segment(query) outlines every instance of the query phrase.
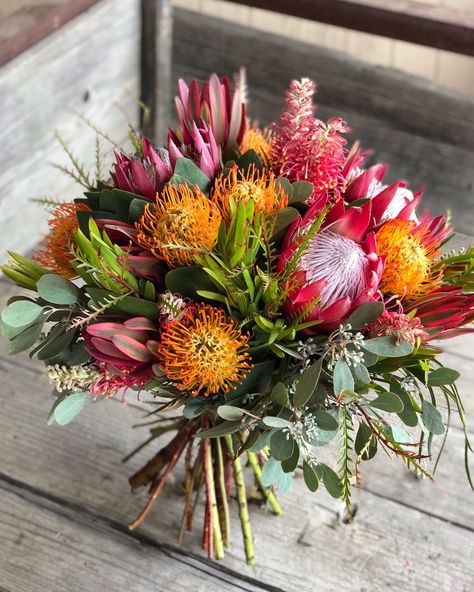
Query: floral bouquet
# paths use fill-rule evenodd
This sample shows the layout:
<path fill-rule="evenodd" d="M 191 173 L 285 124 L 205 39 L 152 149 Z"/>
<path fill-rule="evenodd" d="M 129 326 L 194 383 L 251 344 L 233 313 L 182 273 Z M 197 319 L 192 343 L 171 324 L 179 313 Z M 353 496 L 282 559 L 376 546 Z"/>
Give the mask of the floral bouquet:
<path fill-rule="evenodd" d="M 132 152 L 115 147 L 110 174 L 101 175 L 102 145 L 111 139 L 97 130 L 97 174 L 89 175 L 66 146 L 73 167 L 64 169 L 85 187 L 84 195 L 70 203 L 54 203 L 49 235 L 31 260 L 12 252 L 3 273 L 29 293 L 11 298 L 2 313 L 2 329 L 13 354 L 27 350 L 43 362 L 56 391 L 48 423 L 67 424 L 88 402 L 103 402 L 128 388 L 149 408 L 150 434 L 145 444 L 160 443 L 152 459 L 129 480 L 133 488 L 149 488 L 149 501 L 129 528 L 136 528 L 146 516 L 178 462 L 184 482 L 184 509 L 179 539 L 191 528 L 199 494 L 204 496 L 203 546 L 210 557 L 221 559 L 229 542 L 230 508 L 236 496 L 248 564 L 255 562 L 248 506 L 249 478 L 253 496 L 277 514 L 282 513 L 275 493 L 287 493 L 297 472 L 312 492 L 322 486 L 351 510 L 351 488 L 359 484 L 361 463 L 372 458 L 380 449 L 426 477 L 434 438 L 447 432 L 438 404 L 458 411 L 464 423 L 463 407 L 455 385 L 458 373 L 442 366 L 437 357 L 441 350 L 431 342 L 465 333 L 474 317 L 474 249 L 443 254 L 442 248 L 453 234 L 446 217 L 417 213 L 423 192 L 412 193 L 403 182 L 384 184 L 386 165 L 363 166 L 367 155 L 356 144 L 348 151 L 344 135 L 349 129 L 340 117 L 324 122 L 314 117 L 313 81 L 291 82 L 280 121 L 264 131 L 248 122 L 244 80 L 237 78 L 233 92 L 228 79 L 212 75 L 206 84 L 180 82 L 176 103 L 178 126 L 169 131 L 166 147 L 155 148 L 149 139 L 131 131 Z"/>

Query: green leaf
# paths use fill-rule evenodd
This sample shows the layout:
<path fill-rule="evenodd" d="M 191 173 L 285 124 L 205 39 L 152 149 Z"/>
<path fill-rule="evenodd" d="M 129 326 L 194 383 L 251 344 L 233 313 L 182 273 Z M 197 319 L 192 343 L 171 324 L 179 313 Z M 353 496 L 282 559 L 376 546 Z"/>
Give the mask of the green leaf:
<path fill-rule="evenodd" d="M 297 408 L 304 407 L 314 393 L 320 377 L 323 363 L 323 358 L 320 358 L 304 371 L 297 381 L 293 403 Z"/>
<path fill-rule="evenodd" d="M 246 171 L 248 171 L 252 163 L 256 168 L 257 170 L 261 170 L 263 167 L 263 162 L 259 155 L 253 149 L 249 149 L 243 154 L 238 158 L 237 163 L 239 169 Z"/>
<path fill-rule="evenodd" d="M 362 344 L 363 349 L 378 356 L 385 357 L 393 357 L 397 358 L 409 355 L 415 347 L 403 339 L 398 345 L 396 336 L 384 336 L 366 340 Z"/>
<path fill-rule="evenodd" d="M 270 438 L 272 434 L 272 430 L 263 433 L 257 440 L 248 450 L 250 452 L 258 452 L 260 451 L 268 445 L 269 438 Z"/>
<path fill-rule="evenodd" d="M 288 207 L 281 210 L 277 213 L 273 233 L 275 235 L 285 229 L 300 216 L 299 212 L 294 208 Z"/>
<path fill-rule="evenodd" d="M 370 375 L 365 365 L 359 363 L 355 366 L 351 366 L 350 369 L 355 381 L 364 384 L 370 384 L 371 380 Z"/>
<path fill-rule="evenodd" d="M 40 296 L 45 300 L 50 303 L 58 305 L 69 305 L 78 304 L 80 297 L 80 291 L 78 287 L 71 282 L 60 276 L 55 274 L 45 274 L 37 281 L 37 289 Z"/>
<path fill-rule="evenodd" d="M 336 397 L 339 397 L 342 392 L 345 391 L 354 392 L 354 379 L 350 370 L 347 364 L 341 359 L 336 362 L 333 373 L 333 386 Z"/>
<path fill-rule="evenodd" d="M 460 373 L 455 370 L 449 368 L 441 367 L 429 372 L 428 376 L 428 380 L 427 384 L 432 387 L 450 385 L 454 383 L 460 376 Z"/>
<path fill-rule="evenodd" d="M 36 322 L 43 313 L 43 308 L 37 304 L 28 300 L 18 300 L 8 305 L 2 312 L 1 318 L 4 323 L 10 327 L 15 328 L 26 328 Z"/>
<path fill-rule="evenodd" d="M 282 461 L 282 468 L 285 473 L 292 473 L 296 468 L 298 464 L 300 456 L 300 451 L 298 446 L 295 441 L 295 446 L 294 446 L 292 454 L 289 458 Z"/>
<path fill-rule="evenodd" d="M 410 427 L 415 427 L 418 423 L 418 417 L 416 411 L 413 407 L 412 401 L 410 397 L 404 389 L 400 385 L 393 381 L 392 381 L 390 385 L 390 389 L 398 395 L 402 401 L 404 407 L 402 412 L 397 413 L 399 417 L 404 424 Z"/>
<path fill-rule="evenodd" d="M 280 429 L 274 432 L 270 439 L 270 447 L 271 455 L 278 460 L 283 461 L 288 459 L 292 456 L 295 444 L 293 437 L 288 433 Z"/>
<path fill-rule="evenodd" d="M 188 419 L 192 419 L 199 416 L 203 412 L 208 408 L 208 404 L 198 399 L 192 399 L 186 403 L 183 409 L 183 415 Z"/>
<path fill-rule="evenodd" d="M 146 205 L 150 203 L 149 201 L 142 199 L 135 198 L 131 202 L 129 207 L 129 211 L 128 218 L 130 223 L 133 224 L 139 221 L 143 215 L 145 211 Z"/>
<path fill-rule="evenodd" d="M 223 419 L 229 421 L 236 421 L 241 419 L 243 415 L 242 409 L 229 405 L 220 405 L 217 409 L 217 414 Z"/>
<path fill-rule="evenodd" d="M 176 185 L 186 183 L 192 187 L 197 186 L 203 193 L 207 193 L 210 189 L 211 183 L 210 179 L 206 176 L 194 162 L 184 157 L 181 157 L 176 160 L 173 177 L 169 180 L 171 184 Z"/>
<path fill-rule="evenodd" d="M 8 350 L 9 354 L 13 355 L 27 350 L 31 347 L 36 344 L 41 335 L 43 327 L 43 320 L 41 319 L 40 321 L 32 325 L 26 329 L 16 336 L 10 341 Z"/>
<path fill-rule="evenodd" d="M 71 422 L 80 412 L 83 408 L 90 394 L 83 392 L 79 392 L 68 396 L 61 401 L 54 409 L 54 421 L 60 425 L 64 426 Z"/>
<path fill-rule="evenodd" d="M 199 300 L 198 295 L 198 291 L 216 292 L 216 286 L 211 280 L 208 274 L 199 266 L 191 266 L 187 267 L 177 268 L 168 272 L 165 278 L 165 284 L 167 289 L 172 292 L 190 298 Z"/>
<path fill-rule="evenodd" d="M 282 467 L 281 462 L 271 456 L 266 462 L 262 470 L 262 483 L 265 487 L 269 487 L 277 482 L 281 477 L 284 473 Z"/>
<path fill-rule="evenodd" d="M 270 396 L 272 401 L 277 405 L 281 407 L 287 406 L 289 401 L 288 392 L 286 387 L 283 382 L 279 382 L 274 385 Z"/>
<path fill-rule="evenodd" d="M 338 426 L 338 422 L 336 418 L 328 412 L 324 410 L 318 410 L 311 413 L 315 420 L 319 428 L 324 431 L 333 431 L 337 430 Z"/>
<path fill-rule="evenodd" d="M 230 434 L 235 432 L 241 429 L 242 425 L 240 421 L 223 421 L 223 422 L 207 430 L 202 431 L 197 433 L 195 437 L 204 438 L 213 438 L 222 436 Z"/>
<path fill-rule="evenodd" d="M 341 497 L 342 491 L 342 484 L 339 477 L 332 468 L 326 465 L 321 463 L 320 466 L 322 470 L 322 477 L 324 485 L 329 494 L 336 499 Z"/>
<path fill-rule="evenodd" d="M 125 296 L 117 303 L 107 309 L 107 314 L 123 314 L 134 317 L 137 316 L 144 316 L 152 320 L 157 320 L 159 316 L 159 310 L 156 303 L 139 298 L 130 296 Z M 87 293 L 96 304 L 100 304 L 105 298 L 118 296 L 116 294 L 104 289 L 87 286 L 86 289 Z"/>
<path fill-rule="evenodd" d="M 306 181 L 298 181 L 291 184 L 292 189 L 292 193 L 288 203 L 304 202 L 309 198 L 313 192 L 313 183 Z"/>
<path fill-rule="evenodd" d="M 422 408 L 421 419 L 424 425 L 428 431 L 435 435 L 442 435 L 445 431 L 445 427 L 443 423 L 442 417 L 440 413 L 436 407 L 431 403 L 429 401 L 423 400 L 422 404 Z"/>
<path fill-rule="evenodd" d="M 289 473 L 284 473 L 280 478 L 277 483 L 278 492 L 282 495 L 286 494 L 289 490 L 292 484 L 293 480 L 293 475 Z"/>
<path fill-rule="evenodd" d="M 55 357 L 69 347 L 76 335 L 75 330 L 65 331 L 63 327 L 61 332 L 52 334 L 51 336 L 52 330 L 45 341 L 45 345 L 40 347 L 37 351 L 36 354 L 39 360 L 48 360 Z"/>
<path fill-rule="evenodd" d="M 292 194 L 292 186 L 288 179 L 286 177 L 282 176 L 276 179 L 276 186 L 281 188 L 286 194 L 288 197 L 288 202 L 291 202 Z"/>
<path fill-rule="evenodd" d="M 307 487 L 311 492 L 315 492 L 319 486 L 319 480 L 317 475 L 313 467 L 305 460 L 303 463 L 303 475 L 305 483 Z"/>
<path fill-rule="evenodd" d="M 365 324 L 373 323 L 380 317 L 384 310 L 384 304 L 379 301 L 375 302 L 371 302 L 363 304 L 352 313 L 348 319 L 347 322 L 353 330 L 359 330 L 363 328 Z"/>
<path fill-rule="evenodd" d="M 393 413 L 398 413 L 402 412 L 404 407 L 403 403 L 401 399 L 397 394 L 389 392 L 385 392 L 380 394 L 372 401 L 368 404 L 369 406 L 386 412 Z"/>
<path fill-rule="evenodd" d="M 292 424 L 289 421 L 281 417 L 270 416 L 266 416 L 262 420 L 264 424 L 270 427 L 277 428 L 281 428 L 288 427 Z"/>
<path fill-rule="evenodd" d="M 260 393 L 264 393 L 267 389 L 271 381 L 273 372 L 275 365 L 274 361 L 257 362 L 238 387 L 226 395 L 226 400 L 231 400 L 247 394 Z"/>
<path fill-rule="evenodd" d="M 369 441 L 371 442 L 364 453 L 361 458 L 364 460 L 368 460 L 372 458 L 375 454 L 377 450 L 377 444 L 376 440 L 372 438 L 372 432 L 369 425 L 362 421 L 359 426 L 354 444 L 354 449 L 357 455 L 360 456 L 362 451 L 366 446 Z"/>

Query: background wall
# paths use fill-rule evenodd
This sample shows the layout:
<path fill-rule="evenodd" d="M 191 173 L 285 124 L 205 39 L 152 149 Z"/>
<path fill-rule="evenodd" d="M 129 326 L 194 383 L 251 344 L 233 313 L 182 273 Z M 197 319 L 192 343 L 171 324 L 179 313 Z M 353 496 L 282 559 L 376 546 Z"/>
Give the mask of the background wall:
<path fill-rule="evenodd" d="M 474 58 L 469 57 L 367 34 L 287 16 L 216 0 L 173 0 L 176 6 L 228 19 L 238 23 L 330 48 L 345 51 L 357 58 L 373 64 L 397 68 L 410 73 L 423 76 L 449 88 L 474 95 Z M 465 12 L 474 12 L 474 0 L 422 0 L 428 4 L 442 6 Z M 398 0 L 386 0 L 394 3 Z"/>

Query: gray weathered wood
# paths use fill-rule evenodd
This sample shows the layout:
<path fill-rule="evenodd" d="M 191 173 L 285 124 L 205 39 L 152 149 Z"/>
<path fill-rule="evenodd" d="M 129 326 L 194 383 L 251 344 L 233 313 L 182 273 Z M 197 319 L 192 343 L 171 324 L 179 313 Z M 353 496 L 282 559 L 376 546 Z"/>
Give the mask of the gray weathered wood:
<path fill-rule="evenodd" d="M 388 177 L 390 181 L 401 178 L 409 181 L 412 188 L 425 187 L 425 206 L 438 213 L 451 208 L 455 225 L 460 231 L 470 234 L 474 224 L 474 99 L 442 88 L 423 79 L 394 70 L 374 67 L 344 54 L 270 34 L 254 30 L 206 16 L 176 9 L 174 24 L 174 77 L 206 79 L 210 72 L 231 73 L 243 65 L 247 68 L 249 83 L 249 113 L 264 125 L 276 119 L 283 104 L 283 93 L 291 78 L 310 77 L 318 81 L 318 113 L 320 117 L 344 116 L 353 130 L 352 138 L 360 138 L 364 147 L 374 149 L 378 160 L 387 162 L 390 168 Z"/>
<path fill-rule="evenodd" d="M 141 101 L 149 111 L 145 111 L 142 125 L 144 132 L 158 144 L 164 143 L 170 119 L 170 111 L 169 106 L 171 87 L 171 70 L 172 30 L 172 5 L 171 0 L 141 0 L 142 4 L 141 11 L 142 28 L 141 41 Z"/>
<path fill-rule="evenodd" d="M 78 110 L 94 121 L 98 127 L 116 137 L 117 141 L 123 141 L 127 133 L 127 119 L 136 125 L 138 111 L 139 79 L 139 0 L 124 0 L 118 3 L 113 0 L 103 0 L 0 69 L 0 95 L 3 99 L 0 114 L 0 154 L 2 165 L 0 173 L 0 254 L 2 261 L 7 248 L 25 252 L 36 244 L 44 231 L 46 214 L 42 207 L 30 202 L 31 198 L 49 196 L 69 200 L 78 194 L 77 184 L 50 166 L 50 162 L 68 163 L 63 151 L 54 137 L 56 129 L 64 136 L 81 162 L 90 167 L 94 162 L 95 133 L 71 113 Z"/>

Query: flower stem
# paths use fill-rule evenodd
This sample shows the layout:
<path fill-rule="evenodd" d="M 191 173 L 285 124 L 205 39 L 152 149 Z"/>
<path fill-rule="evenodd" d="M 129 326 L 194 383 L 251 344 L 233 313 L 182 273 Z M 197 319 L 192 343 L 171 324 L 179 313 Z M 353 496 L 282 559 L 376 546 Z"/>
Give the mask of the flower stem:
<path fill-rule="evenodd" d="M 271 489 L 264 486 L 262 480 L 262 472 L 256 454 L 252 452 L 247 452 L 249 462 L 253 470 L 259 487 L 262 492 L 265 496 L 272 510 L 275 515 L 282 515 L 282 510 L 276 497 L 274 493 Z"/>
<path fill-rule="evenodd" d="M 247 565 L 255 565 L 255 560 L 253 539 L 250 522 L 248 508 L 246 490 L 244 478 L 241 463 L 239 457 L 234 457 L 233 462 L 234 482 L 235 480 L 237 497 L 239 505 L 239 512 L 242 531 L 244 540 L 244 544 L 246 556 Z M 233 444 L 231 435 L 226 435 L 225 440 L 230 453 L 234 456 Z"/>
<path fill-rule="evenodd" d="M 219 485 L 218 493 L 219 493 L 218 497 L 220 502 L 219 509 L 219 513 L 221 521 L 221 528 L 223 536 L 223 542 L 225 547 L 229 547 L 230 543 L 230 525 L 229 508 L 225 480 L 224 457 L 222 447 L 221 438 L 216 438 L 217 461 L 218 467 L 218 487 Z"/>
<path fill-rule="evenodd" d="M 205 449 L 205 459 L 207 475 L 207 482 L 206 484 L 208 488 L 207 494 L 209 498 L 210 510 L 210 528 L 212 528 L 214 557 L 217 559 L 224 559 L 224 547 L 221 529 L 220 527 L 219 516 L 216 498 L 214 474 L 211 447 L 210 443 L 207 439 L 204 443 Z"/>

